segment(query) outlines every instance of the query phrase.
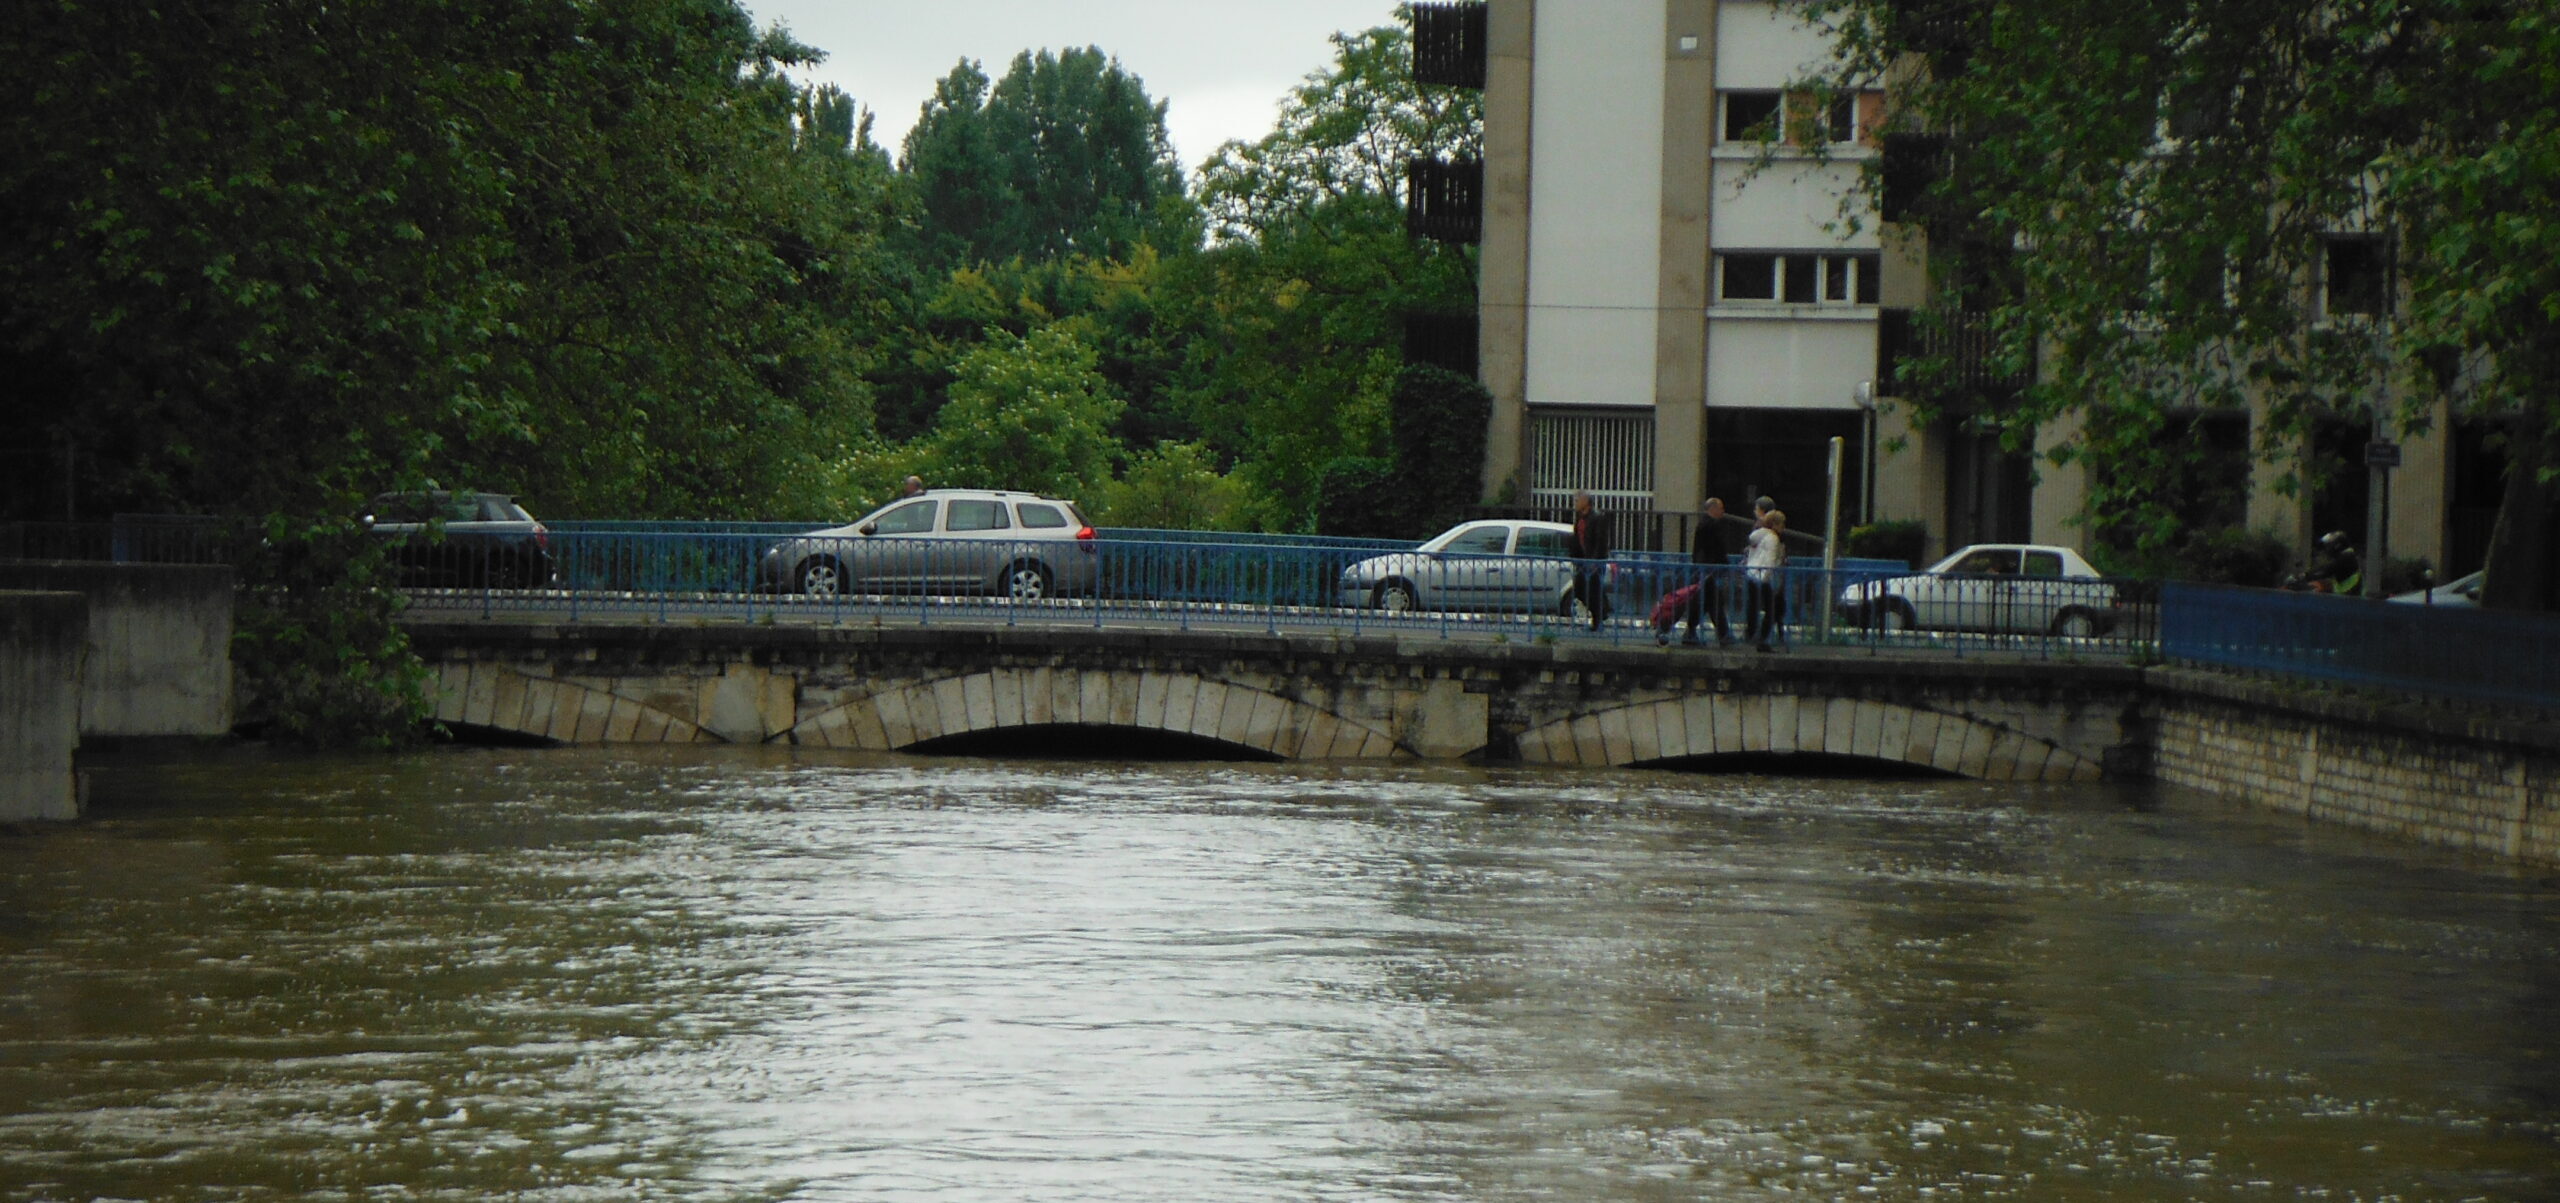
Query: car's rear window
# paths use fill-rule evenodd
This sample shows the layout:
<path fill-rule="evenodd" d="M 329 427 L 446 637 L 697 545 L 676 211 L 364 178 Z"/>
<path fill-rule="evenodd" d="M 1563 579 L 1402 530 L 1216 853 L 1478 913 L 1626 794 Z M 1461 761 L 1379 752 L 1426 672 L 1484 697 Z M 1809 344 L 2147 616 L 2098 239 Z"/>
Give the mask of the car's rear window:
<path fill-rule="evenodd" d="M 946 517 L 946 530 L 953 532 L 968 532 L 1005 529 L 1010 525 L 1002 502 L 990 499 L 963 499 L 950 500 Z"/>
<path fill-rule="evenodd" d="M 2059 553 L 2030 551 L 2024 555 L 2024 576 L 2044 578 L 2059 578 L 2063 576 L 2063 563 Z"/>
<path fill-rule="evenodd" d="M 1018 506 L 1018 516 L 1024 528 L 1046 529 L 1057 529 L 1070 525 L 1068 518 L 1058 507 L 1043 503 L 1023 503 Z"/>
<path fill-rule="evenodd" d="M 492 522 L 514 522 L 527 520 L 529 516 L 506 497 L 491 495 L 479 499 L 477 520 Z"/>

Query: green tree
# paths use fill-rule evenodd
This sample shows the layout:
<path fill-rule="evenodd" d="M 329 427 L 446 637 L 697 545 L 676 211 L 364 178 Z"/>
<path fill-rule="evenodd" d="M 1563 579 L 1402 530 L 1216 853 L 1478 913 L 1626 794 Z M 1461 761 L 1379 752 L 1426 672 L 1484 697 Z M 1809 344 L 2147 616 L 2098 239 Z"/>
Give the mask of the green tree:
<path fill-rule="evenodd" d="M 711 513 L 760 508 L 794 493 L 869 425 L 862 375 L 883 175 L 796 125 L 801 99 L 777 69 L 812 52 L 755 28 L 728 0 L 443 0 L 361 9 L 311 0 L 223 0 L 155 10 L 62 0 L 41 19 L 0 23 L 0 48 L 20 86 L 0 130 L 0 370 L 16 382 L 28 419 L 0 433 L 31 464 L 70 463 L 70 477 L 10 498 L 66 494 L 83 514 L 124 508 L 229 514 L 254 520 L 260 551 L 247 594 L 242 660 L 260 697 L 327 708 L 339 696 L 290 683 L 399 678 L 405 659 L 353 521 L 367 495 L 424 480 L 519 491 L 544 512 Z M 366 712 L 382 733 L 413 711 L 414 694 Z"/>
<path fill-rule="evenodd" d="M 2115 489 L 2092 499 L 2149 546 L 2180 536 L 2172 502 L 2139 482 L 2173 477 L 2170 431 L 2186 412 L 2256 406 L 2259 456 L 2278 469 L 2295 469 L 2316 421 L 2376 417 L 2386 432 L 2420 426 L 2440 398 L 2504 428 L 2512 467 L 2490 558 L 2490 605 L 2554 604 L 2552 520 L 2560 489 L 2560 255 L 2560 217 L 2539 201 L 2560 185 L 2560 17 L 2547 4 L 2458 0 L 2181 0 L 2140 6 L 2076 0 L 1791 0 L 1792 8 L 1840 33 L 1834 86 L 1892 77 L 1904 127 L 1950 135 L 1945 169 L 1923 200 L 1943 294 L 1988 311 L 2011 369 L 2041 365 L 2041 380 L 2017 409 L 1988 418 L 2016 435 L 2072 418 L 2088 433 L 2060 455 L 2086 458 Z M 2391 280 L 2373 298 L 2379 316 L 2332 320 L 2316 300 L 2331 266 L 2323 235 L 2344 231 L 2375 235 Z"/>
<path fill-rule="evenodd" d="M 1241 483 L 1221 474 L 1215 454 L 1198 442 L 1165 441 L 1132 457 L 1119 481 L 1105 493 L 1097 521 L 1116 527 L 1188 530 L 1241 530 L 1248 516 L 1246 493 Z"/>
<path fill-rule="evenodd" d="M 1303 531 L 1315 525 L 1330 463 L 1389 455 L 1389 399 L 1401 361 L 1404 313 L 1472 311 L 1475 291 L 1472 249 L 1411 240 L 1404 224 L 1405 161 L 1415 155 L 1469 156 L 1480 141 L 1481 114 L 1472 91 L 1426 91 L 1411 80 L 1408 34 L 1391 26 L 1334 38 L 1335 62 L 1293 91 L 1274 133 L 1252 144 L 1229 143 L 1203 167 L 1198 192 L 1215 243 L 1175 266 L 1158 311 L 1180 325 L 1189 354 L 1179 385 L 1182 405 L 1210 445 L 1236 462 L 1235 474 L 1253 488 L 1262 526 Z"/>
<path fill-rule="evenodd" d="M 1004 76 L 991 83 L 976 63 L 965 59 L 939 83 L 905 142 L 902 169 L 916 196 L 922 261 L 938 266 L 1021 257 L 1037 261 L 1077 254 L 1117 258 L 1161 229 L 1160 213 L 1179 204 L 1183 181 L 1163 126 L 1165 106 L 1149 98 L 1142 82 L 1096 48 L 1018 54 Z"/>
<path fill-rule="evenodd" d="M 1039 328 L 1023 338 L 999 331 L 960 361 L 950 397 L 914 461 L 935 485 L 1026 490 L 1073 499 L 1103 494 L 1123 449 L 1111 431 L 1122 407 L 1099 372 L 1097 355 L 1073 323 L 1062 322 Z"/>

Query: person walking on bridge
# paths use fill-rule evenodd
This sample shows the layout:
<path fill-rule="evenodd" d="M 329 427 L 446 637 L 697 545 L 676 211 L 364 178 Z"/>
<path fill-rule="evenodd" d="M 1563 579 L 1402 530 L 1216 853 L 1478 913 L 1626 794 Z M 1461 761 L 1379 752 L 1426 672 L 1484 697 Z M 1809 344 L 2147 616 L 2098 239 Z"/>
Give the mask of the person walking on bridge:
<path fill-rule="evenodd" d="M 1700 642 L 1698 630 L 1702 614 L 1711 618 L 1719 646 L 1729 646 L 1733 642 L 1727 613 L 1726 572 L 1730 557 L 1743 549 L 1737 547 L 1734 528 L 1740 523 L 1729 519 L 1721 498 L 1711 497 L 1704 502 L 1701 519 L 1692 540 L 1691 561 L 1700 577 L 1687 609 L 1683 645 L 1696 645 Z"/>
<path fill-rule="evenodd" d="M 1783 568 L 1786 557 L 1783 538 L 1786 522 L 1783 511 L 1772 508 L 1761 514 L 1759 526 L 1750 533 L 1745 560 L 1746 586 L 1748 592 L 1746 632 L 1760 652 L 1770 652 L 1782 626 L 1785 603 Z"/>
<path fill-rule="evenodd" d="M 1573 556 L 1577 562 L 1573 595 L 1581 600 L 1590 616 L 1590 628 L 1596 632 L 1609 616 L 1610 608 L 1606 575 L 1606 562 L 1613 551 L 1609 515 L 1597 510 L 1588 491 L 1577 491 L 1573 498 Z"/>

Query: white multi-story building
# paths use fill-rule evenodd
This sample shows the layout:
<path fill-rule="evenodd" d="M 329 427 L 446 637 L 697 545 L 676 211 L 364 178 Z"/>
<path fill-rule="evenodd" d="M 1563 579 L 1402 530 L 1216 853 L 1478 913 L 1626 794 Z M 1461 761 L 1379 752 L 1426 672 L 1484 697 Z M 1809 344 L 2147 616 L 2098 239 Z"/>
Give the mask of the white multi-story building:
<path fill-rule="evenodd" d="M 1827 59 L 1824 37 L 1763 0 L 1488 0 L 1485 157 L 1479 369 L 1495 400 L 1487 490 L 1550 503 L 1586 488 L 1616 508 L 1690 512 L 1709 494 L 1741 504 L 1763 492 L 1777 497 L 1800 529 L 1820 530 L 1830 438 L 1845 440 L 1844 522 L 1867 512 L 1869 419 L 1886 274 L 1877 223 L 1849 205 L 1882 103 L 1875 93 L 1822 100 L 1787 91 Z"/>

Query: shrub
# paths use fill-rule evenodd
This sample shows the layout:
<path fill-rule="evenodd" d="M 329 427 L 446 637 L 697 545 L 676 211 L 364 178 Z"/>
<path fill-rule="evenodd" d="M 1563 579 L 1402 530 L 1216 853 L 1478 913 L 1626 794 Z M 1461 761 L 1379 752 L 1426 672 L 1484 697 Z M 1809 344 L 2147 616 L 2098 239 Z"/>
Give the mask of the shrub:
<path fill-rule="evenodd" d="M 2280 583 L 2293 556 L 2285 541 L 2269 532 L 2238 527 L 2194 533 L 2177 548 L 2168 567 L 2169 576 L 2198 583 L 2217 583 L 2270 588 Z"/>
<path fill-rule="evenodd" d="M 1851 529 L 1846 538 L 1844 551 L 1851 557 L 1896 560 L 1917 567 L 1925 551 L 1927 532 L 1925 523 L 1917 520 L 1888 520 L 1858 526 Z"/>

